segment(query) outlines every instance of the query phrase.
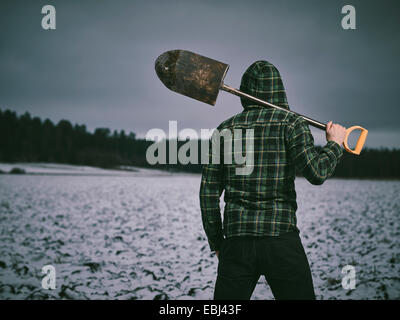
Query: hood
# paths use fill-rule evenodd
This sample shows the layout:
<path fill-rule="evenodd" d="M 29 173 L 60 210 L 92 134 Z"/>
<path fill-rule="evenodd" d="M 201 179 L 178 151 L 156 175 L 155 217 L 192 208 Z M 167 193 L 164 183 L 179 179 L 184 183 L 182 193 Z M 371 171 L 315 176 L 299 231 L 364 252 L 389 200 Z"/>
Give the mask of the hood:
<path fill-rule="evenodd" d="M 290 110 L 288 105 L 285 91 L 279 71 L 274 65 L 264 60 L 260 60 L 253 63 L 244 73 L 241 80 L 240 90 L 257 98 Z M 252 105 L 258 105 L 255 103 L 245 98 L 241 98 L 242 107 L 246 108 Z"/>

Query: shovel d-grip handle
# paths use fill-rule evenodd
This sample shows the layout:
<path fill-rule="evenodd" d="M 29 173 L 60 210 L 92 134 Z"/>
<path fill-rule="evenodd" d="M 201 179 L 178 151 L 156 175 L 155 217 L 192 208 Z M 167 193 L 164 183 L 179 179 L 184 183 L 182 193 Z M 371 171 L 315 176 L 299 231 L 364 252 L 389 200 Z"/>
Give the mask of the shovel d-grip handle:
<path fill-rule="evenodd" d="M 367 129 L 363 128 L 360 126 L 353 126 L 347 129 L 346 128 L 346 133 L 343 145 L 346 151 L 353 154 L 359 155 L 363 147 L 367 137 L 368 131 Z M 353 150 L 349 148 L 348 143 L 348 138 L 350 134 L 353 130 L 358 130 L 356 129 L 361 130 L 361 132 L 355 147 Z"/>

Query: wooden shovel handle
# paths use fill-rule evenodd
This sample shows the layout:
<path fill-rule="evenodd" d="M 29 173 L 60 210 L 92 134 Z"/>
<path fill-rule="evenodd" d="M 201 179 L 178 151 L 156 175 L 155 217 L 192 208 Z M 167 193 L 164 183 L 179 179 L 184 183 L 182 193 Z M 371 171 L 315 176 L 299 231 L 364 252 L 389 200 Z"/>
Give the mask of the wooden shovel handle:
<path fill-rule="evenodd" d="M 352 126 L 346 130 L 346 133 L 345 138 L 343 144 L 346 151 L 353 154 L 359 155 L 363 147 L 367 137 L 368 131 L 360 126 Z M 349 134 L 354 130 L 357 130 L 355 129 L 361 130 L 361 132 L 357 142 L 354 150 L 350 149 L 347 142 Z"/>

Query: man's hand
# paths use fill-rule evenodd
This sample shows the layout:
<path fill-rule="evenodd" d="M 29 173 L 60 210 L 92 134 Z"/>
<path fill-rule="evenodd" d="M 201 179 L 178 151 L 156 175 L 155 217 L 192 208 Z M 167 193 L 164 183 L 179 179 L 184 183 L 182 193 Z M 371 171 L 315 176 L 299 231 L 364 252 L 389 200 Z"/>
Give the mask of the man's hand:
<path fill-rule="evenodd" d="M 333 141 L 339 144 L 341 147 L 344 141 L 346 132 L 346 128 L 338 124 L 333 124 L 332 121 L 329 121 L 326 126 L 326 137 L 327 141 Z"/>

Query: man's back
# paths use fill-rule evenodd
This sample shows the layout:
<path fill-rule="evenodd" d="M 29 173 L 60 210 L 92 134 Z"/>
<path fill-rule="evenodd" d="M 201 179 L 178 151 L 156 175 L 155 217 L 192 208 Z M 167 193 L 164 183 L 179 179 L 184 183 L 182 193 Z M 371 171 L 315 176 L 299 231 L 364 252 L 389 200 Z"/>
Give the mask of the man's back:
<path fill-rule="evenodd" d="M 253 105 L 248 107 L 241 113 L 223 122 L 218 128 L 220 132 L 226 128 L 233 131 L 239 129 L 243 130 L 242 139 L 243 150 L 248 143 L 244 131 L 253 130 L 253 140 L 252 169 L 249 174 L 238 175 L 236 171 L 237 166 L 234 161 L 231 165 L 222 164 L 222 181 L 225 192 L 224 199 L 226 204 L 224 212 L 224 226 L 225 234 L 231 236 L 240 236 L 244 235 L 255 236 L 276 235 L 296 229 L 296 220 L 295 213 L 297 208 L 294 184 L 295 174 L 295 167 L 290 157 L 288 146 L 288 136 L 291 127 L 296 120 L 292 114 L 283 111 L 261 107 Z M 224 150 L 221 145 L 220 150 Z"/>

